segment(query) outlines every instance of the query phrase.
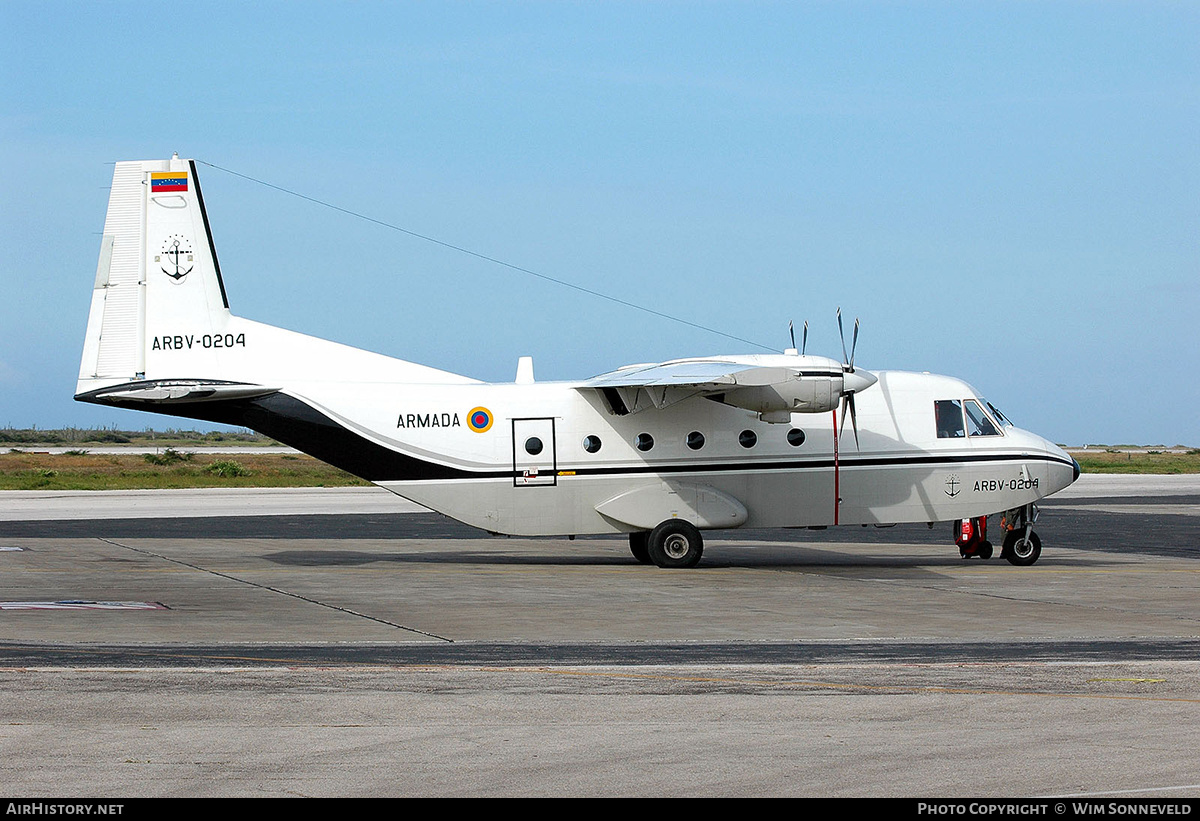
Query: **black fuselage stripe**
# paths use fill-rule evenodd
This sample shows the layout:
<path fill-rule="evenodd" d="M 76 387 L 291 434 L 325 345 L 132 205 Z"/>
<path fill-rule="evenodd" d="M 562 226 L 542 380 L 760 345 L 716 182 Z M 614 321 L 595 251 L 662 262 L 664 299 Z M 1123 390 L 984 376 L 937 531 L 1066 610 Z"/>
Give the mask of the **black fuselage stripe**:
<path fill-rule="evenodd" d="M 160 413 L 248 427 L 371 482 L 417 482 L 443 480 L 510 480 L 520 472 L 513 468 L 476 470 L 438 463 L 373 442 L 300 399 L 281 392 L 262 397 L 190 403 L 159 404 L 148 402 L 120 402 L 120 407 L 135 407 Z M 559 463 L 556 473 L 581 477 L 604 477 L 758 472 L 833 469 L 836 460 L 831 457 L 760 461 L 672 463 L 586 467 Z M 1048 454 L 994 454 L 840 457 L 836 465 L 842 471 L 868 467 L 952 466 L 979 463 L 1049 462 L 1074 467 L 1073 463 Z M 111 388 L 81 396 L 77 399 L 103 403 L 103 392 L 115 390 Z"/>

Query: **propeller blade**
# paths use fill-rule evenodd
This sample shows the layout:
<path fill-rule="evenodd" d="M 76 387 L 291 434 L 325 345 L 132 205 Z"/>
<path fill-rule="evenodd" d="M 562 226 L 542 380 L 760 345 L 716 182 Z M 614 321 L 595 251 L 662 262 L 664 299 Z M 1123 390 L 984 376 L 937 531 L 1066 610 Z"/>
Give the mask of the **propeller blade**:
<path fill-rule="evenodd" d="M 855 321 L 850 355 L 848 363 L 850 371 L 853 372 L 854 359 L 859 331 L 859 321 L 857 317 Z"/>
<path fill-rule="evenodd" d="M 792 321 L 789 321 L 789 331 L 791 342 L 791 348 L 795 350 L 795 343 L 794 326 Z"/>
<path fill-rule="evenodd" d="M 856 450 L 861 450 L 857 428 L 855 404 L 855 398 L 853 393 L 848 396 L 848 406 L 855 438 L 856 446 Z"/>
<path fill-rule="evenodd" d="M 861 450 L 857 427 L 855 401 L 853 393 L 845 393 L 842 398 L 838 436 L 839 443 L 845 429 L 845 421 L 848 410 L 854 433 L 856 448 Z"/>
<path fill-rule="evenodd" d="M 806 345 L 808 332 L 808 324 L 807 319 L 804 323 L 803 328 L 801 354 L 804 355 L 806 349 Z"/>
<path fill-rule="evenodd" d="M 843 352 L 843 362 L 848 364 L 849 360 L 846 354 L 843 325 L 842 320 L 840 306 L 837 310 L 837 319 Z"/>

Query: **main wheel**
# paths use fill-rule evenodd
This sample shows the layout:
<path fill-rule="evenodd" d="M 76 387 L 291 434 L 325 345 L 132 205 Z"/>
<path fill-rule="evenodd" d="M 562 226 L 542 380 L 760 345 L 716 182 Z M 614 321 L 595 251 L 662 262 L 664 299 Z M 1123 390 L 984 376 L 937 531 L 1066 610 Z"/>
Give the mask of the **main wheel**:
<path fill-rule="evenodd" d="M 664 568 L 689 568 L 695 566 L 701 559 L 703 547 L 702 538 L 698 529 L 686 521 L 672 518 L 661 523 L 650 532 L 648 544 L 649 559 L 656 565 Z"/>
<path fill-rule="evenodd" d="M 1012 564 L 1018 566 L 1028 566 L 1034 564 L 1040 556 L 1041 549 L 1040 538 L 1031 529 L 1026 537 L 1024 528 L 1018 528 L 1011 531 L 1006 535 L 1002 552 L 1003 556 Z"/>
<path fill-rule="evenodd" d="M 648 548 L 648 539 L 650 535 L 648 531 L 637 531 L 629 533 L 629 544 L 631 552 L 634 557 L 639 563 L 646 564 L 651 564 L 651 559 Z"/>

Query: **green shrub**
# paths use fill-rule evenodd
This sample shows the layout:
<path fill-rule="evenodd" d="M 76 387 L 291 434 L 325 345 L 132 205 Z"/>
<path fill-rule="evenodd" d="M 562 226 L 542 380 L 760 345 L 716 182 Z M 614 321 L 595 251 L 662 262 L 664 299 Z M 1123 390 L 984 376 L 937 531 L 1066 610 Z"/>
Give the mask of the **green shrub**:
<path fill-rule="evenodd" d="M 150 464 L 161 466 L 166 466 L 175 464 L 181 462 L 191 462 L 194 458 L 194 454 L 190 452 L 181 452 L 174 449 L 168 446 L 161 454 L 147 453 L 142 456 Z"/>
<path fill-rule="evenodd" d="M 204 470 L 209 473 L 223 478 L 242 477 L 253 475 L 251 471 L 235 461 L 227 460 L 220 460 L 208 465 Z"/>

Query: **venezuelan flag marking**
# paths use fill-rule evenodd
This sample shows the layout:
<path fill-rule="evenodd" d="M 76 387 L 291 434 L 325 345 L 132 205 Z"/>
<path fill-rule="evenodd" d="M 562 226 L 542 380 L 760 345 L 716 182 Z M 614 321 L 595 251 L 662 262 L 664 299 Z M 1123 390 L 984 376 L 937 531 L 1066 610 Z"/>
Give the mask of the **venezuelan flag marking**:
<path fill-rule="evenodd" d="M 175 192 L 186 192 L 188 188 L 187 171 L 179 172 L 151 172 L 151 187 L 152 193 Z"/>

